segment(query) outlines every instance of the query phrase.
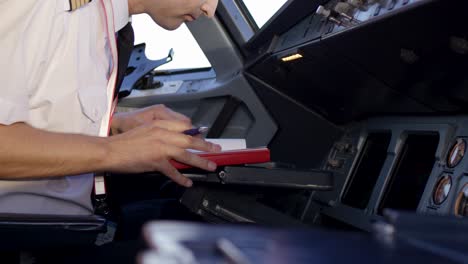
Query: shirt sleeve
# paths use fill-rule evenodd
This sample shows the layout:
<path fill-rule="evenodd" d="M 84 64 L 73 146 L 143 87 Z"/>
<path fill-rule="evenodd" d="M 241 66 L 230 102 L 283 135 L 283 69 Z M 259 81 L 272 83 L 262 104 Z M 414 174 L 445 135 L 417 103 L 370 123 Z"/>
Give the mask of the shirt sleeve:
<path fill-rule="evenodd" d="M 116 32 L 122 29 L 129 21 L 130 17 L 128 7 L 128 0 L 113 0 L 112 2 L 115 27 L 115 32 Z"/>
<path fill-rule="evenodd" d="M 29 117 L 27 104 L 25 104 L 19 101 L 15 101 L 10 98 L 0 98 L 0 124 L 8 125 L 19 122 L 23 122 L 27 123 L 29 121 Z"/>

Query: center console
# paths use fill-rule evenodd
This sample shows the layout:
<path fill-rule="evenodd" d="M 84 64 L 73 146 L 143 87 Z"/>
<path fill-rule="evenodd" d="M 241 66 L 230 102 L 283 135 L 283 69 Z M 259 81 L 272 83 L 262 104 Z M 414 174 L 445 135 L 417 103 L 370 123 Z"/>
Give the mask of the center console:
<path fill-rule="evenodd" d="M 321 209 L 318 214 L 322 214 L 356 227 L 369 230 L 373 222 L 380 220 L 385 209 L 392 209 L 429 214 L 466 216 L 467 185 L 468 181 L 467 173 L 468 161 L 464 159 L 468 129 L 468 118 L 464 116 L 457 117 L 391 117 L 370 119 L 349 127 L 342 138 L 336 142 L 323 169 L 334 172 L 335 190 L 331 192 L 316 192 L 313 196 L 313 200 Z"/>

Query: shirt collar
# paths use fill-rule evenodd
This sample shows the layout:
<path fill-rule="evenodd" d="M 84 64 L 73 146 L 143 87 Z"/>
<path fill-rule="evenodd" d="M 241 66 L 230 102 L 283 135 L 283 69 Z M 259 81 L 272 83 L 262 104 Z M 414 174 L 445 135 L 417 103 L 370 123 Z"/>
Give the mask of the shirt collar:
<path fill-rule="evenodd" d="M 129 19 L 128 0 L 112 0 L 113 9 L 114 16 L 115 30 L 116 32 L 123 28 L 129 21 Z"/>

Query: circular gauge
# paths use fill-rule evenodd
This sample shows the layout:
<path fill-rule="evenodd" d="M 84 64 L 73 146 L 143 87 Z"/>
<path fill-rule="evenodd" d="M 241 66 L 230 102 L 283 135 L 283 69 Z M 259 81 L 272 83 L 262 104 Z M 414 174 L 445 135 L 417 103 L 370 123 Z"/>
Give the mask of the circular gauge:
<path fill-rule="evenodd" d="M 434 188 L 432 196 L 434 204 L 439 205 L 443 203 L 446 199 L 447 198 L 450 191 L 452 185 L 452 181 L 450 175 L 446 174 L 445 173 L 438 181 L 435 187 Z"/>
<path fill-rule="evenodd" d="M 464 217 L 468 216 L 468 183 L 464 185 L 464 186 L 457 197 L 457 198 L 455 205 L 455 215 Z"/>
<path fill-rule="evenodd" d="M 454 145 L 451 149 L 447 158 L 447 166 L 451 168 L 453 168 L 459 164 L 465 154 L 466 148 L 466 144 L 465 140 L 458 138 L 455 144 Z"/>

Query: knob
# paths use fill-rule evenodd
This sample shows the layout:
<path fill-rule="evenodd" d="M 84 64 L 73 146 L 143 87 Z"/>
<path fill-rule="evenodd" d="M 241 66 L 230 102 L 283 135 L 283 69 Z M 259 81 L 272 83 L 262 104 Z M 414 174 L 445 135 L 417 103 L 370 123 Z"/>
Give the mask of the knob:
<path fill-rule="evenodd" d="M 323 17 L 339 26 L 343 26 L 346 27 L 351 26 L 360 22 L 351 16 L 347 14 L 338 12 L 335 10 L 329 10 L 322 6 L 319 6 L 316 11 L 316 14 L 323 16 Z"/>
<path fill-rule="evenodd" d="M 329 18 L 331 16 L 332 12 L 332 11 L 325 8 L 325 7 L 321 5 L 317 8 L 316 13 L 316 14 L 320 15 L 326 18 Z"/>
<path fill-rule="evenodd" d="M 363 0 L 348 0 L 347 2 L 352 5 L 356 7 L 359 7 L 365 4 L 365 1 Z"/>
<path fill-rule="evenodd" d="M 367 1 L 363 0 L 348 0 L 347 3 L 348 3 L 356 8 L 360 9 L 361 10 L 365 10 L 367 9 L 365 5 L 367 4 Z"/>
<path fill-rule="evenodd" d="M 353 11 L 353 9 L 356 7 L 348 3 L 344 2 L 338 2 L 334 8 L 334 9 L 337 13 L 342 14 L 352 15 Z"/>

